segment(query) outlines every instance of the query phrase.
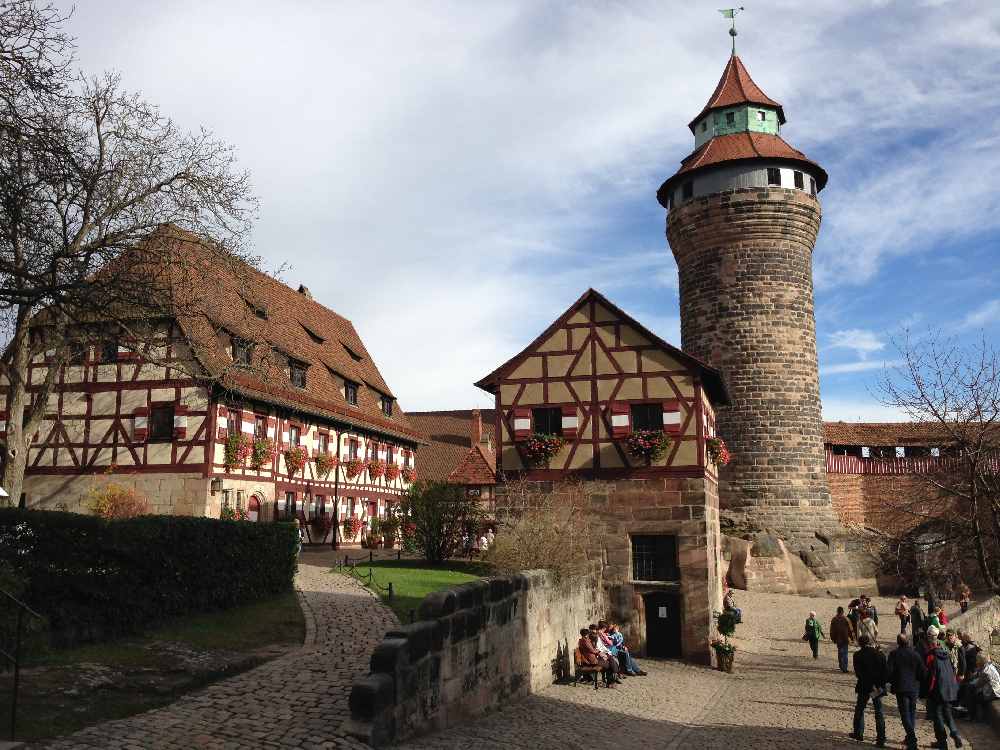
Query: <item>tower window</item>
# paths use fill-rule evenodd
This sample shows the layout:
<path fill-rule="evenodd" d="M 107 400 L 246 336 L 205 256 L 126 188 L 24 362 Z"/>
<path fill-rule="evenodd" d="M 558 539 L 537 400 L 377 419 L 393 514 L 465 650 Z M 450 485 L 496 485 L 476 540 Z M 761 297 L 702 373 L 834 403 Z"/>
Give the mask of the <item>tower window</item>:
<path fill-rule="evenodd" d="M 816 184 L 815 179 L 811 177 L 810 180 L 810 191 L 811 195 L 815 196 L 816 194 Z"/>
<path fill-rule="evenodd" d="M 781 174 L 779 168 L 767 168 L 767 175 L 768 185 L 774 185 L 781 186 Z"/>
<path fill-rule="evenodd" d="M 735 112 L 726 112 L 725 115 L 727 125 L 735 125 Z"/>
<path fill-rule="evenodd" d="M 667 199 L 667 209 L 668 211 L 672 209 L 673 205 L 674 191 L 669 191 Z"/>
<path fill-rule="evenodd" d="M 759 109 L 756 113 L 757 120 L 763 123 L 766 119 L 766 115 L 765 111 Z"/>
<path fill-rule="evenodd" d="M 703 121 L 701 124 L 701 130 L 702 132 L 706 132 L 707 128 L 707 121 Z"/>
<path fill-rule="evenodd" d="M 804 182 L 803 173 L 800 171 L 793 171 L 794 180 L 794 184 L 795 188 L 800 189 L 804 189 Z"/>
<path fill-rule="evenodd" d="M 693 181 L 689 181 L 684 183 L 682 187 L 682 198 L 686 200 L 693 197 Z"/>

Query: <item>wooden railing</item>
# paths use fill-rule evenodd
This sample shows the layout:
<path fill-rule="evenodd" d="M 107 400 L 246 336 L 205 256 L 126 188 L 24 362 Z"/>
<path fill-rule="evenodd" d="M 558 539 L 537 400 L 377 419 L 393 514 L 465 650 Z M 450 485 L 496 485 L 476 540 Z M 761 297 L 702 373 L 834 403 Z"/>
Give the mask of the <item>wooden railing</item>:
<path fill-rule="evenodd" d="M 873 458 L 868 459 L 847 455 L 834 455 L 831 451 L 826 450 L 827 473 L 874 475 L 904 475 L 925 474 L 959 469 L 961 460 L 954 457 Z M 1000 454 L 995 454 L 988 461 L 989 468 L 1000 473 Z"/>

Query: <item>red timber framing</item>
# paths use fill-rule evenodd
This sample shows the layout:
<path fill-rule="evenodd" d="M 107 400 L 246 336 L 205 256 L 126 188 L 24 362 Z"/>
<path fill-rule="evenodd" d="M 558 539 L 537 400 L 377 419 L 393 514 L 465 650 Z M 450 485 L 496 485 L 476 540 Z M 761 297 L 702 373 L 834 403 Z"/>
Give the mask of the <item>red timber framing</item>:
<path fill-rule="evenodd" d="M 572 477 L 601 478 L 676 476 L 699 477 L 715 469 L 705 461 L 705 438 L 713 434 L 715 405 L 729 402 L 719 373 L 657 337 L 594 290 L 590 290 L 530 345 L 476 385 L 495 395 L 498 475 L 544 480 Z M 523 449 L 524 441 L 540 429 L 534 417 L 546 416 L 548 428 L 562 435 L 565 445 L 546 467 L 530 466 Z M 626 438 L 640 425 L 663 433 L 670 440 L 664 455 L 653 463 L 630 455 L 625 445 Z M 646 425 L 633 424 L 633 419 L 642 419 Z"/>
<path fill-rule="evenodd" d="M 208 390 L 187 374 L 187 349 L 175 326 L 158 341 L 146 344 L 138 352 L 119 346 L 113 358 L 105 358 L 100 345 L 90 346 L 81 362 L 62 366 L 50 397 L 46 416 L 31 446 L 26 476 L 122 473 L 176 473 L 205 475 L 208 463 Z M 40 357 L 30 368 L 31 383 L 38 384 L 43 380 L 51 359 Z M 164 434 L 151 434 L 149 421 L 154 412 L 168 429 Z M 158 350 L 155 357 L 150 354 L 154 346 Z"/>

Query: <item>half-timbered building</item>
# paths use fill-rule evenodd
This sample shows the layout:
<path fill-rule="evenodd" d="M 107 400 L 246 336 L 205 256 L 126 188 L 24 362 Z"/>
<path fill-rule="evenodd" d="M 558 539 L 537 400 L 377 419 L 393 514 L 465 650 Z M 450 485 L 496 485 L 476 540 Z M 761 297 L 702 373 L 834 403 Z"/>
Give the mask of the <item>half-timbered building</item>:
<path fill-rule="evenodd" d="M 497 449 L 498 506 L 503 503 L 504 484 L 516 479 L 544 493 L 566 487 L 565 498 L 586 504 L 578 510 L 592 522 L 595 560 L 600 561 L 609 614 L 623 625 L 629 640 L 648 656 L 676 656 L 708 664 L 713 610 L 720 607 L 723 570 L 720 547 L 717 467 L 712 455 L 716 406 L 729 400 L 720 373 L 661 339 L 593 289 L 588 291 L 526 348 L 476 384 L 495 396 L 494 427 Z M 550 449 L 540 456 L 535 447 L 547 444 Z M 655 443 L 658 450 L 640 450 Z"/>
<path fill-rule="evenodd" d="M 132 487 L 149 500 L 152 512 L 218 517 L 227 506 L 257 520 L 298 517 L 312 541 L 331 541 L 335 525 L 353 517 L 365 524 L 399 500 L 416 474 L 416 449 L 422 443 L 351 322 L 314 300 L 306 287 L 292 288 L 263 273 L 247 268 L 237 282 L 223 269 L 204 268 L 193 262 L 185 274 L 203 274 L 193 285 L 211 300 L 207 319 L 178 318 L 144 322 L 148 334 L 139 342 L 104 330 L 99 341 L 90 332 L 82 335 L 50 398 L 47 416 L 32 445 L 24 485 L 26 506 L 86 511 L 91 489 L 110 479 Z M 43 355 L 32 364 L 32 383 L 40 383 L 50 363 Z"/>

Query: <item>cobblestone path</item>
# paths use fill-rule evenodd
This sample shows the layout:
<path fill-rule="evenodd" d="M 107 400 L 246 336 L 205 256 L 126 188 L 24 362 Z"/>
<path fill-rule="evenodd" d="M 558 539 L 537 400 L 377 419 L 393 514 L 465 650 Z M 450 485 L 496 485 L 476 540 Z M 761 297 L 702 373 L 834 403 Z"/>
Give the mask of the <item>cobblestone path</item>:
<path fill-rule="evenodd" d="M 301 564 L 296 582 L 306 621 L 305 644 L 301 649 L 237 676 L 188 695 L 168 706 L 125 719 L 97 725 L 39 747 L 61 750 L 75 748 L 119 750 L 285 748 L 365 748 L 361 743 L 340 736 L 339 729 L 348 715 L 347 701 L 354 676 L 367 673 L 370 654 L 387 630 L 397 624 L 395 615 L 352 579 L 330 572 L 328 568 Z"/>
<path fill-rule="evenodd" d="M 644 661 L 649 677 L 629 678 L 618 688 L 595 691 L 584 687 L 553 686 L 517 704 L 474 722 L 404 744 L 402 750 L 624 750 L 815 750 L 874 746 L 875 733 L 872 709 L 866 711 L 866 744 L 861 746 L 849 739 L 855 698 L 853 675 L 841 674 L 836 666 L 836 648 L 828 642 L 822 645 L 819 661 L 812 660 L 808 645 L 800 640 L 808 610 L 816 610 L 827 628 L 838 601 L 740 592 L 739 601 L 745 612 L 733 675 L 673 662 Z M 958 722 L 968 749 L 989 750 L 1000 745 L 985 725 Z M 893 695 L 884 700 L 889 747 L 902 748 L 904 737 Z M 878 600 L 885 642 L 893 642 L 898 631 L 890 600 Z M 932 727 L 918 710 L 920 748 L 933 742 Z"/>

